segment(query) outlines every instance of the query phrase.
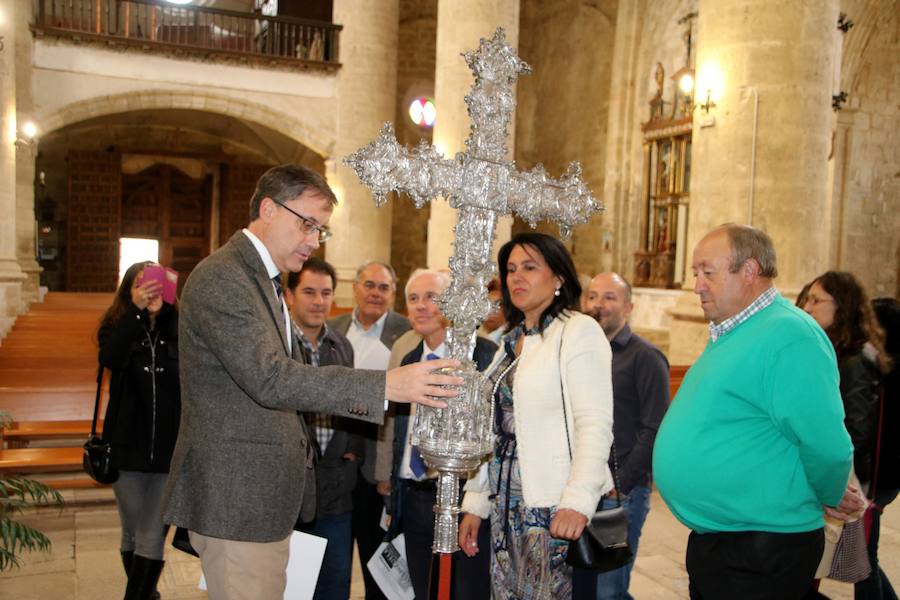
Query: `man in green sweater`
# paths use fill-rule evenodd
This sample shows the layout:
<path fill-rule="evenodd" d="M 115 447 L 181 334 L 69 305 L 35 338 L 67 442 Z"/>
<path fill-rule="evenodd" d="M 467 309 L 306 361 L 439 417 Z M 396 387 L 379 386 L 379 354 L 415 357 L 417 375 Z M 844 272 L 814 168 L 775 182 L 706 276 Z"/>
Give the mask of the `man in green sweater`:
<path fill-rule="evenodd" d="M 800 599 L 810 586 L 823 550 L 823 506 L 836 506 L 848 513 L 857 501 L 847 486 L 852 463 L 852 445 L 845 428 L 834 349 L 819 325 L 776 292 L 772 280 L 777 274 L 775 252 L 769 235 L 752 227 L 728 224 L 713 230 L 697 244 L 693 257 L 694 285 L 711 332 L 707 347 L 688 372 L 660 427 L 654 450 L 653 471 L 659 491 L 674 515 L 691 530 L 686 557 L 691 599 Z"/>

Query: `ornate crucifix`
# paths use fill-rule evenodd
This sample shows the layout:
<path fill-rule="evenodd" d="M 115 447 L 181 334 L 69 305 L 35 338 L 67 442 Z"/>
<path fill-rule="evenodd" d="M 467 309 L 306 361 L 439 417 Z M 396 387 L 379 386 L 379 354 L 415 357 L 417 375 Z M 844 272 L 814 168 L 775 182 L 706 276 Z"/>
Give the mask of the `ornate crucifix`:
<path fill-rule="evenodd" d="M 503 28 L 498 28 L 491 40 L 481 38 L 479 49 L 463 54 L 475 77 L 475 84 L 465 99 L 472 122 L 466 153 L 458 153 L 454 159 L 445 159 L 434 147 L 423 141 L 411 151 L 398 144 L 391 124 L 386 122 L 376 140 L 344 159 L 365 185 L 371 188 L 377 206 L 385 204 L 389 191 L 406 192 L 420 209 L 426 202 L 442 196 L 459 212 L 455 233 L 454 252 L 450 260 L 451 284 L 439 300 L 442 312 L 452 323 L 446 342 L 451 357 L 461 361 L 461 367 L 454 372 L 466 381 L 460 394 L 445 410 L 418 406 L 413 438 L 427 464 L 439 472 L 434 543 L 434 552 L 447 553 L 457 551 L 458 476 L 476 468 L 492 447 L 492 402 L 482 394 L 482 376 L 471 361 L 477 328 L 492 309 L 485 286 L 497 272 L 491 255 L 497 220 L 502 215 L 516 213 L 533 227 L 542 219 L 558 222 L 562 236 L 569 237 L 573 226 L 587 222 L 603 206 L 587 189 L 578 163 L 572 163 L 560 181 L 551 179 L 541 164 L 527 172 L 517 172 L 514 163 L 506 159 L 507 128 L 515 107 L 513 86 L 519 75 L 532 70 L 506 42 Z"/>

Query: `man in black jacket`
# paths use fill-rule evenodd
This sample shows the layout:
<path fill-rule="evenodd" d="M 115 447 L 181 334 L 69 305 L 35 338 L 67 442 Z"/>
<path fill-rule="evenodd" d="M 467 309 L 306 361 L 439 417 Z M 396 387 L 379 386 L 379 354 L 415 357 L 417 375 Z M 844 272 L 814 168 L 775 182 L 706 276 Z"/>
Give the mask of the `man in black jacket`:
<path fill-rule="evenodd" d="M 625 278 L 611 272 L 598 274 L 590 283 L 586 300 L 586 312 L 596 319 L 603 329 L 610 343 L 612 351 L 612 376 L 614 403 L 614 441 L 615 453 L 611 455 L 610 467 L 617 470 L 618 499 L 614 490 L 602 500 L 604 510 L 621 502 L 629 517 L 628 543 L 636 556 L 640 534 L 650 508 L 651 470 L 653 447 L 657 431 L 669 404 L 668 362 L 660 350 L 631 331 L 627 321 L 633 308 L 631 287 Z M 596 583 L 597 593 L 589 598 L 601 600 L 628 600 L 632 598 L 628 591 L 634 559 L 629 564 L 611 572 L 590 576 Z"/>
<path fill-rule="evenodd" d="M 307 413 L 305 417 L 316 452 L 316 516 L 314 521 L 301 527 L 305 531 L 328 540 L 313 600 L 341 600 L 349 597 L 352 560 L 352 537 L 353 491 L 357 478 L 358 465 L 364 455 L 365 442 L 361 435 L 353 431 L 352 423 L 349 419 L 323 413 Z M 337 279 L 333 265 L 317 258 L 310 258 L 304 264 L 301 271 L 289 274 L 284 294 L 291 313 L 304 362 L 313 366 L 338 365 L 353 368 L 353 347 L 345 336 L 325 324 L 332 306 Z"/>

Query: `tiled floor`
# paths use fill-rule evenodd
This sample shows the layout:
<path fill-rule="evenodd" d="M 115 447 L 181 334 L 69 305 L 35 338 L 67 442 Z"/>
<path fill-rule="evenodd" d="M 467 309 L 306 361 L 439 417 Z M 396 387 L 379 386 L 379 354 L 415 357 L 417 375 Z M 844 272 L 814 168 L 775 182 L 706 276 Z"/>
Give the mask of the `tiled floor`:
<path fill-rule="evenodd" d="M 117 551 L 119 534 L 118 518 L 109 490 L 70 492 L 71 507 L 62 510 L 44 509 L 25 515 L 23 520 L 47 533 L 53 541 L 52 553 L 25 555 L 22 567 L 0 574 L 0 600 L 101 600 L 122 598 L 125 580 Z M 636 599 L 687 599 L 687 578 L 682 561 L 688 531 L 678 523 L 655 493 L 633 575 L 631 591 Z M 200 571 L 197 559 L 167 547 L 167 562 L 159 588 L 164 600 L 206 598 L 206 594 L 196 589 Z M 887 512 L 882 526 L 881 559 L 888 576 L 900 585 L 900 506 L 894 505 Z M 852 599 L 852 586 L 825 580 L 822 592 L 834 599 Z M 354 572 L 352 599 L 363 598 L 361 579 L 357 566 Z"/>

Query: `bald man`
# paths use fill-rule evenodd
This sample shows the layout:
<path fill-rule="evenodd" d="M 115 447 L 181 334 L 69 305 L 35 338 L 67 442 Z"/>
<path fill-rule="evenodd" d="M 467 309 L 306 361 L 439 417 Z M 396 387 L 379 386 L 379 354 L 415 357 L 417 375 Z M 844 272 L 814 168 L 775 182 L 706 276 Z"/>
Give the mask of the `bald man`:
<path fill-rule="evenodd" d="M 602 499 L 602 508 L 615 507 L 620 500 L 628 515 L 629 525 L 628 540 L 635 557 L 641 532 L 650 507 L 651 463 L 655 437 L 669 403 L 668 376 L 668 361 L 659 349 L 631 331 L 627 321 L 633 309 L 631 285 L 616 272 L 600 273 L 590 281 L 584 301 L 586 313 L 596 319 L 604 331 L 611 345 L 614 406 L 614 437 L 618 479 L 618 500 L 614 490 Z M 626 565 L 613 571 L 601 574 L 585 571 L 576 572 L 576 590 L 579 597 L 603 600 L 624 600 L 633 598 L 628 591 L 634 559 Z M 611 453 L 610 468 L 616 467 Z"/>

